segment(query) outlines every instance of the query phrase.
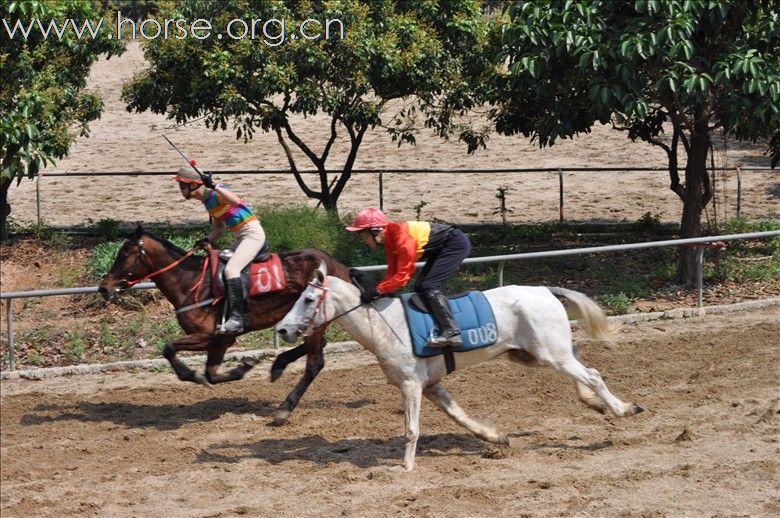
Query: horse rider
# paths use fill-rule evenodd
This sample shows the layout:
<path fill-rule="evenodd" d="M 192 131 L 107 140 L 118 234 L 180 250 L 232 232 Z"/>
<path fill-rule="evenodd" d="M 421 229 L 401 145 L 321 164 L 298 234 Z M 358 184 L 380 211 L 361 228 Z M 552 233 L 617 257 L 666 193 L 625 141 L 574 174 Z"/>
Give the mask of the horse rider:
<path fill-rule="evenodd" d="M 199 240 L 196 244 L 201 246 L 213 243 L 222 236 L 226 228 L 232 232 L 234 239 L 231 248 L 235 251 L 225 266 L 225 274 L 230 315 L 228 319 L 218 331 L 222 333 L 239 333 L 244 331 L 244 294 L 240 276 L 241 272 L 259 252 L 265 243 L 265 232 L 257 218 L 247 203 L 234 193 L 224 183 L 215 183 L 208 174 L 200 174 L 191 166 L 182 166 L 173 178 L 178 181 L 182 196 L 186 199 L 196 199 L 202 202 L 212 218 L 213 227 L 207 237 Z"/>
<path fill-rule="evenodd" d="M 352 225 L 345 230 L 358 233 L 365 244 L 373 249 L 380 245 L 384 246 L 387 258 L 387 272 L 383 280 L 378 283 L 373 293 L 363 294 L 363 301 L 367 302 L 381 295 L 390 293 L 403 287 L 408 283 L 415 271 L 415 262 L 421 260 L 427 261 L 413 288 L 428 305 L 439 331 L 439 335 L 430 339 L 427 345 L 431 347 L 461 347 L 463 343 L 460 330 L 451 312 L 448 300 L 441 290 L 446 279 L 456 272 L 471 250 L 470 240 L 461 230 L 451 225 L 414 221 L 391 222 L 383 212 L 376 208 L 367 208 L 357 214 Z"/>

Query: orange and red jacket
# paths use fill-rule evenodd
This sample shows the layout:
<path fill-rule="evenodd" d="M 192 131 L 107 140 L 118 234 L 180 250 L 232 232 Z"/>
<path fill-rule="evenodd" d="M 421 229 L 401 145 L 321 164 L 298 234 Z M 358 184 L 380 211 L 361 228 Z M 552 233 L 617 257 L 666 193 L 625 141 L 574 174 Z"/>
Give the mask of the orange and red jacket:
<path fill-rule="evenodd" d="M 384 240 L 383 244 L 385 248 L 388 268 L 385 277 L 377 285 L 377 292 L 382 293 L 390 293 L 405 286 L 409 282 L 415 271 L 415 263 L 423 258 L 424 254 L 443 245 L 453 227 L 446 225 L 435 224 L 419 221 L 402 221 L 400 222 L 390 222 L 384 229 Z"/>

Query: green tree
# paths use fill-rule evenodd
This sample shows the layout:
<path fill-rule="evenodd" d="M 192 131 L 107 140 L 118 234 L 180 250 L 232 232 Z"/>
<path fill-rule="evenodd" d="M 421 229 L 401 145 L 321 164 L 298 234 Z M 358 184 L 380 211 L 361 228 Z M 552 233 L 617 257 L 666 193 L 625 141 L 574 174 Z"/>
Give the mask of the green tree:
<path fill-rule="evenodd" d="M 202 118 L 208 128 L 226 130 L 229 125 L 247 143 L 256 131 L 273 132 L 281 145 L 298 184 L 307 197 L 320 200 L 324 207 L 335 211 L 339 197 L 349 180 L 364 134 L 374 127 L 385 127 L 397 142 L 414 142 L 416 131 L 425 126 L 443 135 L 458 130 L 455 115 L 471 107 L 469 80 L 487 72 L 483 53 L 488 28 L 478 0 L 438 1 L 379 1 L 339 0 L 211 2 L 180 0 L 172 10 L 159 12 L 160 17 L 202 18 L 211 20 L 216 29 L 206 38 L 161 39 L 145 42 L 144 51 L 149 67 L 125 86 L 124 95 L 129 110 L 159 112 L 180 123 Z M 293 116 L 312 116 L 319 113 L 326 115 L 322 143 L 305 142 L 293 123 Z M 252 29 L 252 19 L 264 20 L 256 26 L 257 39 L 218 37 L 216 28 L 225 28 L 232 19 L 243 19 Z M 346 141 L 347 159 L 338 166 L 338 179 L 329 179 L 326 169 L 334 143 Z M 300 154 L 319 174 L 312 187 L 301 174 Z M 280 36 L 283 19 L 287 38 L 270 38 L 262 33 L 263 28 L 273 36 Z M 245 31 L 243 25 L 233 24 L 235 36 Z M 301 25 L 307 19 L 317 20 L 306 25 L 302 33 Z M 316 40 L 303 37 L 304 32 L 309 36 L 321 35 Z M 327 27 L 331 37 L 321 37 Z"/>
<path fill-rule="evenodd" d="M 770 138 L 774 164 L 780 154 L 780 11 L 773 0 L 638 0 L 631 2 L 604 0 L 519 1 L 508 10 L 509 21 L 497 31 L 500 48 L 499 60 L 507 65 L 498 75 L 493 100 L 497 104 L 492 116 L 498 132 L 536 138 L 541 146 L 552 145 L 556 140 L 587 131 L 597 121 L 628 132 L 628 136 L 661 147 L 668 154 L 671 189 L 684 201 L 680 232 L 683 238 L 701 235 L 701 214 L 713 195 L 706 167 L 712 132 L 720 130 L 735 139 L 753 142 Z M 695 250 L 682 249 L 678 266 L 678 283 L 693 284 L 695 274 Z M 671 127 L 671 137 L 662 134 Z"/>
<path fill-rule="evenodd" d="M 80 24 L 89 19 L 96 27 L 100 17 L 93 9 L 90 1 L 47 2 L 32 0 L 4 1 L 0 6 L 3 25 L 0 29 L 0 75 L 2 79 L 0 90 L 0 207 L 2 214 L 0 221 L 0 241 L 7 239 L 7 219 L 10 209 L 7 192 L 15 179 L 18 185 L 24 177 L 34 178 L 41 168 L 67 155 L 70 146 L 77 137 L 88 135 L 88 123 L 98 117 L 102 109 L 102 101 L 99 96 L 84 91 L 87 75 L 92 64 L 103 54 L 109 56 L 120 53 L 124 48 L 120 42 L 108 39 L 108 31 L 101 31 L 96 38 Z M 70 24 L 60 39 L 51 23 L 55 22 L 61 30 L 68 19 L 76 21 L 78 29 L 84 31 L 80 39 Z M 47 37 L 40 31 L 49 29 Z"/>

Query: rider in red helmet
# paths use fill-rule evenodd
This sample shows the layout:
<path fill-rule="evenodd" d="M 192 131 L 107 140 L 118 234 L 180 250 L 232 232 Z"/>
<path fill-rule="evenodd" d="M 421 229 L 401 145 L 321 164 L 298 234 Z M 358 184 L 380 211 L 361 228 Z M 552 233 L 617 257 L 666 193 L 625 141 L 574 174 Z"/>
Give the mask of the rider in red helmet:
<path fill-rule="evenodd" d="M 265 243 L 265 232 L 251 208 L 223 183 L 215 183 L 208 174 L 200 174 L 193 166 L 182 166 L 173 178 L 178 181 L 182 196 L 186 199 L 196 199 L 202 202 L 213 219 L 213 228 L 206 238 L 199 240 L 198 244 L 211 243 L 220 238 L 227 228 L 233 233 L 234 242 L 230 247 L 235 251 L 225 267 L 228 301 L 230 312 L 228 319 L 218 331 L 222 333 L 239 333 L 244 331 L 244 294 L 240 276 L 241 272 L 259 252 Z"/>
<path fill-rule="evenodd" d="M 363 300 L 368 301 L 381 295 L 390 293 L 405 286 L 414 274 L 416 261 L 422 260 L 426 262 L 413 289 L 426 301 L 439 330 L 439 336 L 434 337 L 428 342 L 428 347 L 460 347 L 463 343 L 459 328 L 453 316 L 447 299 L 441 290 L 444 281 L 458 270 L 462 262 L 469 254 L 471 247 L 468 237 L 459 229 L 454 226 L 420 221 L 409 221 L 391 222 L 383 212 L 376 208 L 368 208 L 358 213 L 352 225 L 345 228 L 349 231 L 358 232 L 365 244 L 373 249 L 380 245 L 385 247 L 388 268 L 385 277 L 377 284 L 375 293 L 364 294 Z"/>

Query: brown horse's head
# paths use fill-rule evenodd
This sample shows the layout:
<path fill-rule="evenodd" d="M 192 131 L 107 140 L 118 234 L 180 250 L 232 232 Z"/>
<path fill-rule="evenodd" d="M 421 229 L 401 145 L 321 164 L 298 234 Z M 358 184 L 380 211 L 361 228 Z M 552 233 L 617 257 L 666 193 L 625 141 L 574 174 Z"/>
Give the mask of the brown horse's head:
<path fill-rule="evenodd" d="M 121 292 L 129 288 L 132 282 L 145 277 L 155 270 L 155 260 L 149 256 L 155 255 L 163 248 L 160 242 L 149 235 L 139 225 L 135 231 L 129 235 L 120 250 L 110 270 L 99 285 L 98 292 L 107 300 L 114 300 L 118 298 Z"/>

